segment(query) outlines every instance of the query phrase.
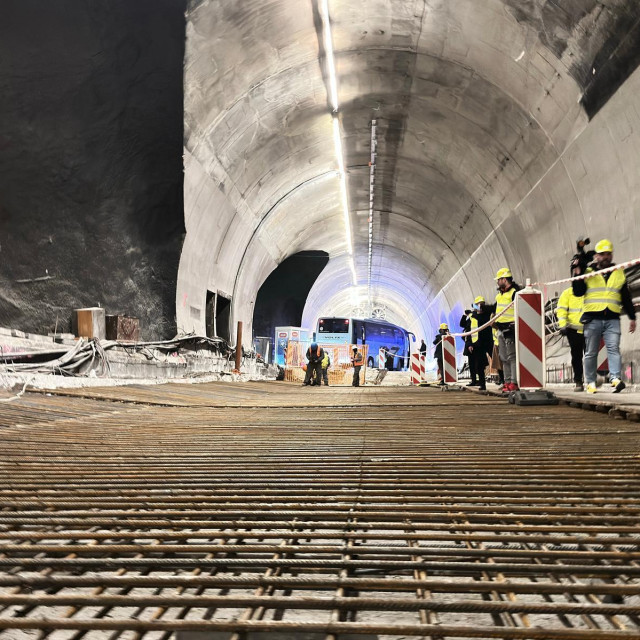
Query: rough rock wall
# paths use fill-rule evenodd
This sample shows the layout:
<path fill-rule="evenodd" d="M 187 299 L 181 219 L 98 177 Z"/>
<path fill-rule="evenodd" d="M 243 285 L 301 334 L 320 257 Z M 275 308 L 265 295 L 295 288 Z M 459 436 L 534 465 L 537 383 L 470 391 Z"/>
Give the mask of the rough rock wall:
<path fill-rule="evenodd" d="M 3 5 L 0 26 L 0 325 L 38 332 L 69 329 L 72 308 L 101 304 L 110 313 L 124 313 L 140 317 L 142 338 L 170 337 L 175 331 L 175 286 L 184 225 L 182 199 L 182 75 L 185 0 L 111 0 L 102 2 L 31 0 L 11 0 Z"/>

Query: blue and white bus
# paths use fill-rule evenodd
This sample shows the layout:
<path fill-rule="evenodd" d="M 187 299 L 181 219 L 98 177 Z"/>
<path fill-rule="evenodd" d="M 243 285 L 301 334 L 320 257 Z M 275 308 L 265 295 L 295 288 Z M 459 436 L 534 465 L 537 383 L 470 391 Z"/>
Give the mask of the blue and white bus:
<path fill-rule="evenodd" d="M 386 349 L 388 353 L 386 368 L 390 370 L 406 370 L 409 364 L 410 338 L 413 334 L 402 328 L 382 320 L 338 317 L 323 317 L 318 320 L 316 335 L 316 341 L 321 344 L 341 344 L 368 345 L 368 351 L 367 366 L 377 368 L 379 349 Z"/>

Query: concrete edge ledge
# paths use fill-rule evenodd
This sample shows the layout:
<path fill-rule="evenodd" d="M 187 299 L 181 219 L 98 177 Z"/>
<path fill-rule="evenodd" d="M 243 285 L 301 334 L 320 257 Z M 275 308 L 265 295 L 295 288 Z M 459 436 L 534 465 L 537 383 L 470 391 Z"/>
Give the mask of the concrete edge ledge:
<path fill-rule="evenodd" d="M 584 393 L 578 395 L 574 398 L 569 398 L 564 395 L 559 394 L 552 387 L 547 390 L 554 392 L 558 398 L 559 404 L 575 408 L 606 414 L 615 419 L 625 419 L 634 422 L 640 422 L 640 405 L 628 404 L 624 402 L 625 398 L 623 394 L 620 397 L 621 403 L 609 398 L 605 399 L 600 399 L 596 397 L 588 396 Z M 492 396 L 507 400 L 508 396 L 496 390 L 490 389 L 483 391 L 463 385 L 457 384 L 452 385 L 464 391 L 475 393 L 479 395 L 483 395 Z M 439 385 L 429 385 L 437 387 Z"/>

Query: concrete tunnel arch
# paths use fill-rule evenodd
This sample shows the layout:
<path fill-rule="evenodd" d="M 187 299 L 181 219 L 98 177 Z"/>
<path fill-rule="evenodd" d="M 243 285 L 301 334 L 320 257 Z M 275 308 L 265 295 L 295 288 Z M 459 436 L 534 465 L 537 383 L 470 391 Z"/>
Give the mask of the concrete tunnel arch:
<path fill-rule="evenodd" d="M 357 287 L 350 280 L 321 36 L 316 4 L 274 0 L 242 4 L 226 1 L 189 3 L 185 60 L 185 241 L 180 262 L 176 299 L 178 328 L 203 332 L 205 291 L 219 291 L 233 299 L 233 319 L 250 323 L 257 290 L 278 264 L 298 251 L 321 250 L 330 254 L 329 264 L 310 292 L 302 321 L 312 325 L 319 314 L 345 313 L 367 288 L 367 244 L 369 129 L 372 117 L 380 124 L 375 192 L 372 297 L 390 308 L 393 320 L 428 338 L 443 317 L 452 318 L 464 303 L 479 293 L 492 297 L 495 269 L 508 263 L 517 278 L 547 281 L 563 276 L 577 235 L 613 236 L 618 261 L 634 257 L 640 242 L 637 218 L 639 144 L 639 71 L 632 73 L 595 115 L 584 95 L 596 92 L 602 57 L 613 39 L 633 34 L 628 18 L 634 9 L 633 1 L 599 11 L 591 2 L 559 14 L 544 0 L 535 1 L 536 10 L 526 11 L 510 0 L 429 2 L 373 1 L 364 12 L 337 0 L 329 2 L 334 44 Z"/>

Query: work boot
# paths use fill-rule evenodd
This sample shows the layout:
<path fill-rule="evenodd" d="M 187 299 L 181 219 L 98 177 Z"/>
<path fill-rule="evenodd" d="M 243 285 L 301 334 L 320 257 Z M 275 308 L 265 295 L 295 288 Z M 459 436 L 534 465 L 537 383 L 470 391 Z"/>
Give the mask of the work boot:
<path fill-rule="evenodd" d="M 504 383 L 502 388 L 501 389 L 501 393 L 509 393 L 510 391 L 510 383 Z"/>
<path fill-rule="evenodd" d="M 587 393 L 593 394 L 597 393 L 597 388 L 595 383 L 588 383 L 587 388 Z"/>
<path fill-rule="evenodd" d="M 518 391 L 519 389 L 518 385 L 515 383 L 509 383 L 508 388 L 509 386 L 509 392 L 511 392 Z"/>
<path fill-rule="evenodd" d="M 576 392 L 580 392 L 584 391 L 584 386 L 582 382 L 576 382 L 573 391 Z"/>
<path fill-rule="evenodd" d="M 614 378 L 611 382 L 611 386 L 614 387 L 613 393 L 618 393 L 625 389 L 626 388 L 626 384 L 621 380 L 617 378 Z"/>
<path fill-rule="evenodd" d="M 478 385 L 478 390 L 482 391 L 486 391 L 486 385 Z"/>

